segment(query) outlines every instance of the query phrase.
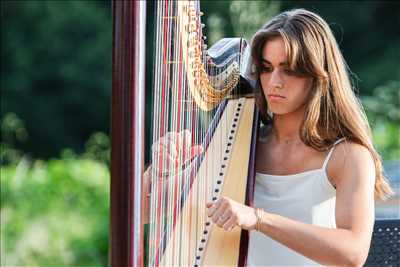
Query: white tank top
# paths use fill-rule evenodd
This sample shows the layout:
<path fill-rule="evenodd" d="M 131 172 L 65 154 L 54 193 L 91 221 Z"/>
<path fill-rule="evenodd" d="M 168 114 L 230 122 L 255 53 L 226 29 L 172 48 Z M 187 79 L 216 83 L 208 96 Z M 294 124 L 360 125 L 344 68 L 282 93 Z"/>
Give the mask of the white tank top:
<path fill-rule="evenodd" d="M 301 222 L 331 228 L 336 228 L 335 217 L 335 211 L 336 191 L 328 179 L 326 172 L 326 167 L 335 145 L 345 139 L 343 138 L 335 142 L 324 161 L 322 168 L 312 170 L 290 175 L 272 175 L 256 173 L 256 178 L 254 196 L 254 207 L 263 209 L 268 212 L 280 215 Z M 259 232 L 251 231 L 249 241 L 249 248 L 247 262 L 247 266 L 322 266 Z"/>

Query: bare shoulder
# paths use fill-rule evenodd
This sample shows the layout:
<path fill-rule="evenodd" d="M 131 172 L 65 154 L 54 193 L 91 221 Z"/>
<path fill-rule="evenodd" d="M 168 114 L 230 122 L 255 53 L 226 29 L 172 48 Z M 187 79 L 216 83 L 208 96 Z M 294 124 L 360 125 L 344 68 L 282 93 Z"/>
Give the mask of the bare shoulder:
<path fill-rule="evenodd" d="M 367 164 L 369 160 L 373 164 L 373 160 L 372 155 L 368 148 L 362 145 L 358 144 L 354 142 L 345 140 L 335 146 L 332 158 L 338 158 L 338 157 L 343 159 L 343 161 L 350 160 L 355 163 L 361 163 Z"/>
<path fill-rule="evenodd" d="M 329 162 L 327 168 L 327 172 L 332 182 L 335 186 L 341 182 L 344 177 L 348 178 L 352 177 L 352 179 L 361 179 L 365 180 L 365 176 L 372 177 L 369 179 L 374 179 L 375 175 L 375 167 L 373 158 L 371 153 L 366 147 L 356 143 L 346 140 L 336 145 L 332 154 Z"/>

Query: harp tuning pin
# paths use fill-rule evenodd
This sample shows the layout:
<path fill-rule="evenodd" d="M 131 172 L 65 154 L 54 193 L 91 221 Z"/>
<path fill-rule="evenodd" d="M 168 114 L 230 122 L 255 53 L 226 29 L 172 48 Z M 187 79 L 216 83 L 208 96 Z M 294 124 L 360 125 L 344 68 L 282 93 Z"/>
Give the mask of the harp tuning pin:
<path fill-rule="evenodd" d="M 207 37 L 203 35 L 202 38 L 204 41 L 208 38 Z"/>
<path fill-rule="evenodd" d="M 205 15 L 204 14 L 204 13 L 200 11 L 199 14 L 201 16 Z"/>
<path fill-rule="evenodd" d="M 201 23 L 201 28 L 204 28 L 205 26 L 205 24 L 203 23 Z"/>

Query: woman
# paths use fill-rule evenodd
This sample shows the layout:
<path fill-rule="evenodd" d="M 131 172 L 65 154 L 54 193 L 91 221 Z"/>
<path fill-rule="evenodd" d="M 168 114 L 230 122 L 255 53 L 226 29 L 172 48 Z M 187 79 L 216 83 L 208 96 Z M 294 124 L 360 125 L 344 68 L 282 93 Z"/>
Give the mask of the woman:
<path fill-rule="evenodd" d="M 326 22 L 314 13 L 300 9 L 282 13 L 270 21 L 252 38 L 252 58 L 254 65 L 254 74 L 258 80 L 258 103 L 263 120 L 267 126 L 262 129 L 263 134 L 257 144 L 256 183 L 254 206 L 258 209 L 247 207 L 228 199 L 222 199 L 209 206 L 208 214 L 217 225 L 229 229 L 238 223 L 243 229 L 253 230 L 250 235 L 248 265 L 326 265 L 361 266 L 367 258 L 374 220 L 374 191 L 377 198 L 383 198 L 390 193 L 390 188 L 382 176 L 379 157 L 372 145 L 367 120 L 351 88 L 346 66 L 333 35 Z M 274 115 L 269 116 L 267 110 Z"/>
<path fill-rule="evenodd" d="M 256 178 L 254 208 L 236 202 L 228 198 L 222 198 L 213 203 L 207 203 L 208 213 L 214 223 L 228 231 L 237 225 L 250 231 L 248 266 L 285 266 L 289 265 L 306 266 L 321 265 L 362 266 L 367 258 L 374 222 L 374 197 L 384 199 L 392 193 L 382 174 L 382 168 L 379 156 L 373 146 L 367 120 L 352 90 L 345 63 L 330 28 L 321 17 L 302 8 L 278 14 L 253 36 L 251 48 L 253 77 L 257 80 L 257 102 L 264 125 L 257 144 L 256 167 Z M 196 147 L 194 153 L 201 152 Z"/>

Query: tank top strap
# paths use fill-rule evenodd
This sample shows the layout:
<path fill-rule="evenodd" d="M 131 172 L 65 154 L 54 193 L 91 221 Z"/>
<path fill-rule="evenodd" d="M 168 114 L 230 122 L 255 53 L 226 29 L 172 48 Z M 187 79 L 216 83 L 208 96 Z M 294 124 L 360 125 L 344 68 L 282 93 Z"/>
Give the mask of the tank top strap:
<path fill-rule="evenodd" d="M 334 143 L 331 148 L 323 164 L 322 169 L 325 170 L 328 162 L 330 158 L 335 146 L 339 143 L 346 139 L 344 136 L 343 138 L 341 138 Z"/>

